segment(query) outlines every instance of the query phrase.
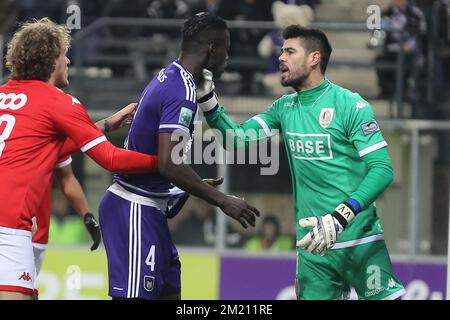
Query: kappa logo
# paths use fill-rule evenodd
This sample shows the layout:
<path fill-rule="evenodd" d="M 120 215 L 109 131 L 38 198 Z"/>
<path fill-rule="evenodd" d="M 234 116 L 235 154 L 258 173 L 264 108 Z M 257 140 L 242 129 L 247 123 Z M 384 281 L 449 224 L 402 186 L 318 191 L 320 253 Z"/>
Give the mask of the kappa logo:
<path fill-rule="evenodd" d="M 333 108 L 322 108 L 319 119 L 319 122 L 322 128 L 328 128 L 332 122 L 334 117 L 334 113 L 335 109 Z"/>
<path fill-rule="evenodd" d="M 387 288 L 390 289 L 395 287 L 396 285 L 396 281 L 392 278 L 390 278 L 388 282 Z"/>
<path fill-rule="evenodd" d="M 283 106 L 284 107 L 291 107 L 295 105 L 295 102 L 291 101 L 293 102 L 285 102 Z"/>
<path fill-rule="evenodd" d="M 81 103 L 77 98 L 73 97 L 72 98 L 72 105 L 81 104 Z"/>
<path fill-rule="evenodd" d="M 360 101 L 356 102 L 356 111 L 358 111 L 368 106 L 368 103 L 367 103 L 363 101 Z"/>
<path fill-rule="evenodd" d="M 32 279 L 29 273 L 27 272 L 23 272 L 19 279 L 17 280 L 23 280 L 28 282 L 32 280 Z"/>
<path fill-rule="evenodd" d="M 153 291 L 155 283 L 155 277 L 153 276 L 144 276 L 144 289 L 149 292 Z"/>
<path fill-rule="evenodd" d="M 0 91 L 0 110 L 6 110 L 8 109 L 13 110 L 17 110 L 22 108 L 26 104 L 28 99 L 26 95 L 22 93 L 20 94 L 8 93 L 10 94 L 1 93 Z"/>

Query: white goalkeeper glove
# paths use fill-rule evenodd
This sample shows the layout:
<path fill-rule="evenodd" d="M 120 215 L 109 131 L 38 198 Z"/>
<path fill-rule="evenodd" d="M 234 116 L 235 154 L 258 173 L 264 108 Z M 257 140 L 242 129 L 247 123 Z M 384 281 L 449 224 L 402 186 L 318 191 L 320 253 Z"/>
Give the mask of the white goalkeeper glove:
<path fill-rule="evenodd" d="M 301 240 L 297 242 L 297 246 L 303 248 L 309 253 L 318 254 L 322 256 L 334 246 L 338 237 L 344 229 L 355 217 L 355 210 L 347 203 L 342 203 L 337 207 L 333 213 L 324 216 L 303 218 L 298 221 L 302 228 L 311 227 L 312 229 L 309 233 L 304 236 Z"/>
<path fill-rule="evenodd" d="M 212 72 L 207 69 L 203 69 L 202 76 L 202 80 L 196 90 L 197 96 L 197 101 L 200 109 L 205 113 L 210 111 L 215 108 L 218 104 L 217 96 L 214 91 L 215 87 L 213 80 L 213 76 Z"/>

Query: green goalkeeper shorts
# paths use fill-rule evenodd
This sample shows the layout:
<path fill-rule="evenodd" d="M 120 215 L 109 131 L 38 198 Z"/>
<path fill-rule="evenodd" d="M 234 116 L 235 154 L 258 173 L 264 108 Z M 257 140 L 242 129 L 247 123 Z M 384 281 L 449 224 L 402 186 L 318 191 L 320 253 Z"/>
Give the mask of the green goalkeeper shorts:
<path fill-rule="evenodd" d="M 375 241 L 351 247 L 330 250 L 324 256 L 314 255 L 298 248 L 297 253 L 297 267 L 296 286 L 298 299 L 317 300 L 349 299 L 351 287 L 355 289 L 359 299 L 369 300 L 396 299 L 402 296 L 405 292 L 404 287 L 392 272 L 392 266 L 384 239 L 380 239 Z"/>

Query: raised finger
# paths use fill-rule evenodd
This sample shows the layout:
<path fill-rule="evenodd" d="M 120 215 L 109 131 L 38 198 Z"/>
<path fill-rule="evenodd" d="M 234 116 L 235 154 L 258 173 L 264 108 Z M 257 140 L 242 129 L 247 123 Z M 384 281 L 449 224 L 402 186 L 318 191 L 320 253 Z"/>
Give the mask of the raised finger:
<path fill-rule="evenodd" d="M 249 205 L 247 205 L 250 210 L 257 216 L 260 216 L 260 214 L 259 210 L 255 207 L 252 206 L 248 204 Z"/>
<path fill-rule="evenodd" d="M 255 226 L 255 222 L 256 220 L 253 212 L 248 209 L 247 209 L 245 210 L 244 210 L 242 215 L 245 220 L 251 225 L 254 227 Z"/>
<path fill-rule="evenodd" d="M 245 219 L 244 219 L 241 217 L 237 219 L 243 227 L 243 228 L 247 229 L 248 227 L 246 223 L 245 224 Z"/>
<path fill-rule="evenodd" d="M 312 241 L 311 234 L 308 232 L 302 239 L 297 242 L 297 247 L 305 248 L 310 245 L 311 241 Z"/>

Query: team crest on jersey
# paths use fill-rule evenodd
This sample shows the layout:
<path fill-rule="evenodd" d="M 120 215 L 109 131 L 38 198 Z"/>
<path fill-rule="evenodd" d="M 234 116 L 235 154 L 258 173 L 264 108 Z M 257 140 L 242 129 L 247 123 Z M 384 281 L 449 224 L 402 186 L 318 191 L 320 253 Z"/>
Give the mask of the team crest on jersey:
<path fill-rule="evenodd" d="M 153 276 L 144 276 L 144 289 L 149 292 L 150 292 L 154 289 L 155 281 L 155 277 Z"/>
<path fill-rule="evenodd" d="M 191 109 L 184 107 L 182 107 L 180 112 L 179 123 L 180 124 L 186 127 L 189 127 L 192 121 L 193 116 L 193 112 Z"/>
<path fill-rule="evenodd" d="M 328 128 L 332 122 L 334 117 L 334 113 L 335 109 L 333 108 L 322 108 L 319 119 L 319 122 L 322 128 Z"/>

